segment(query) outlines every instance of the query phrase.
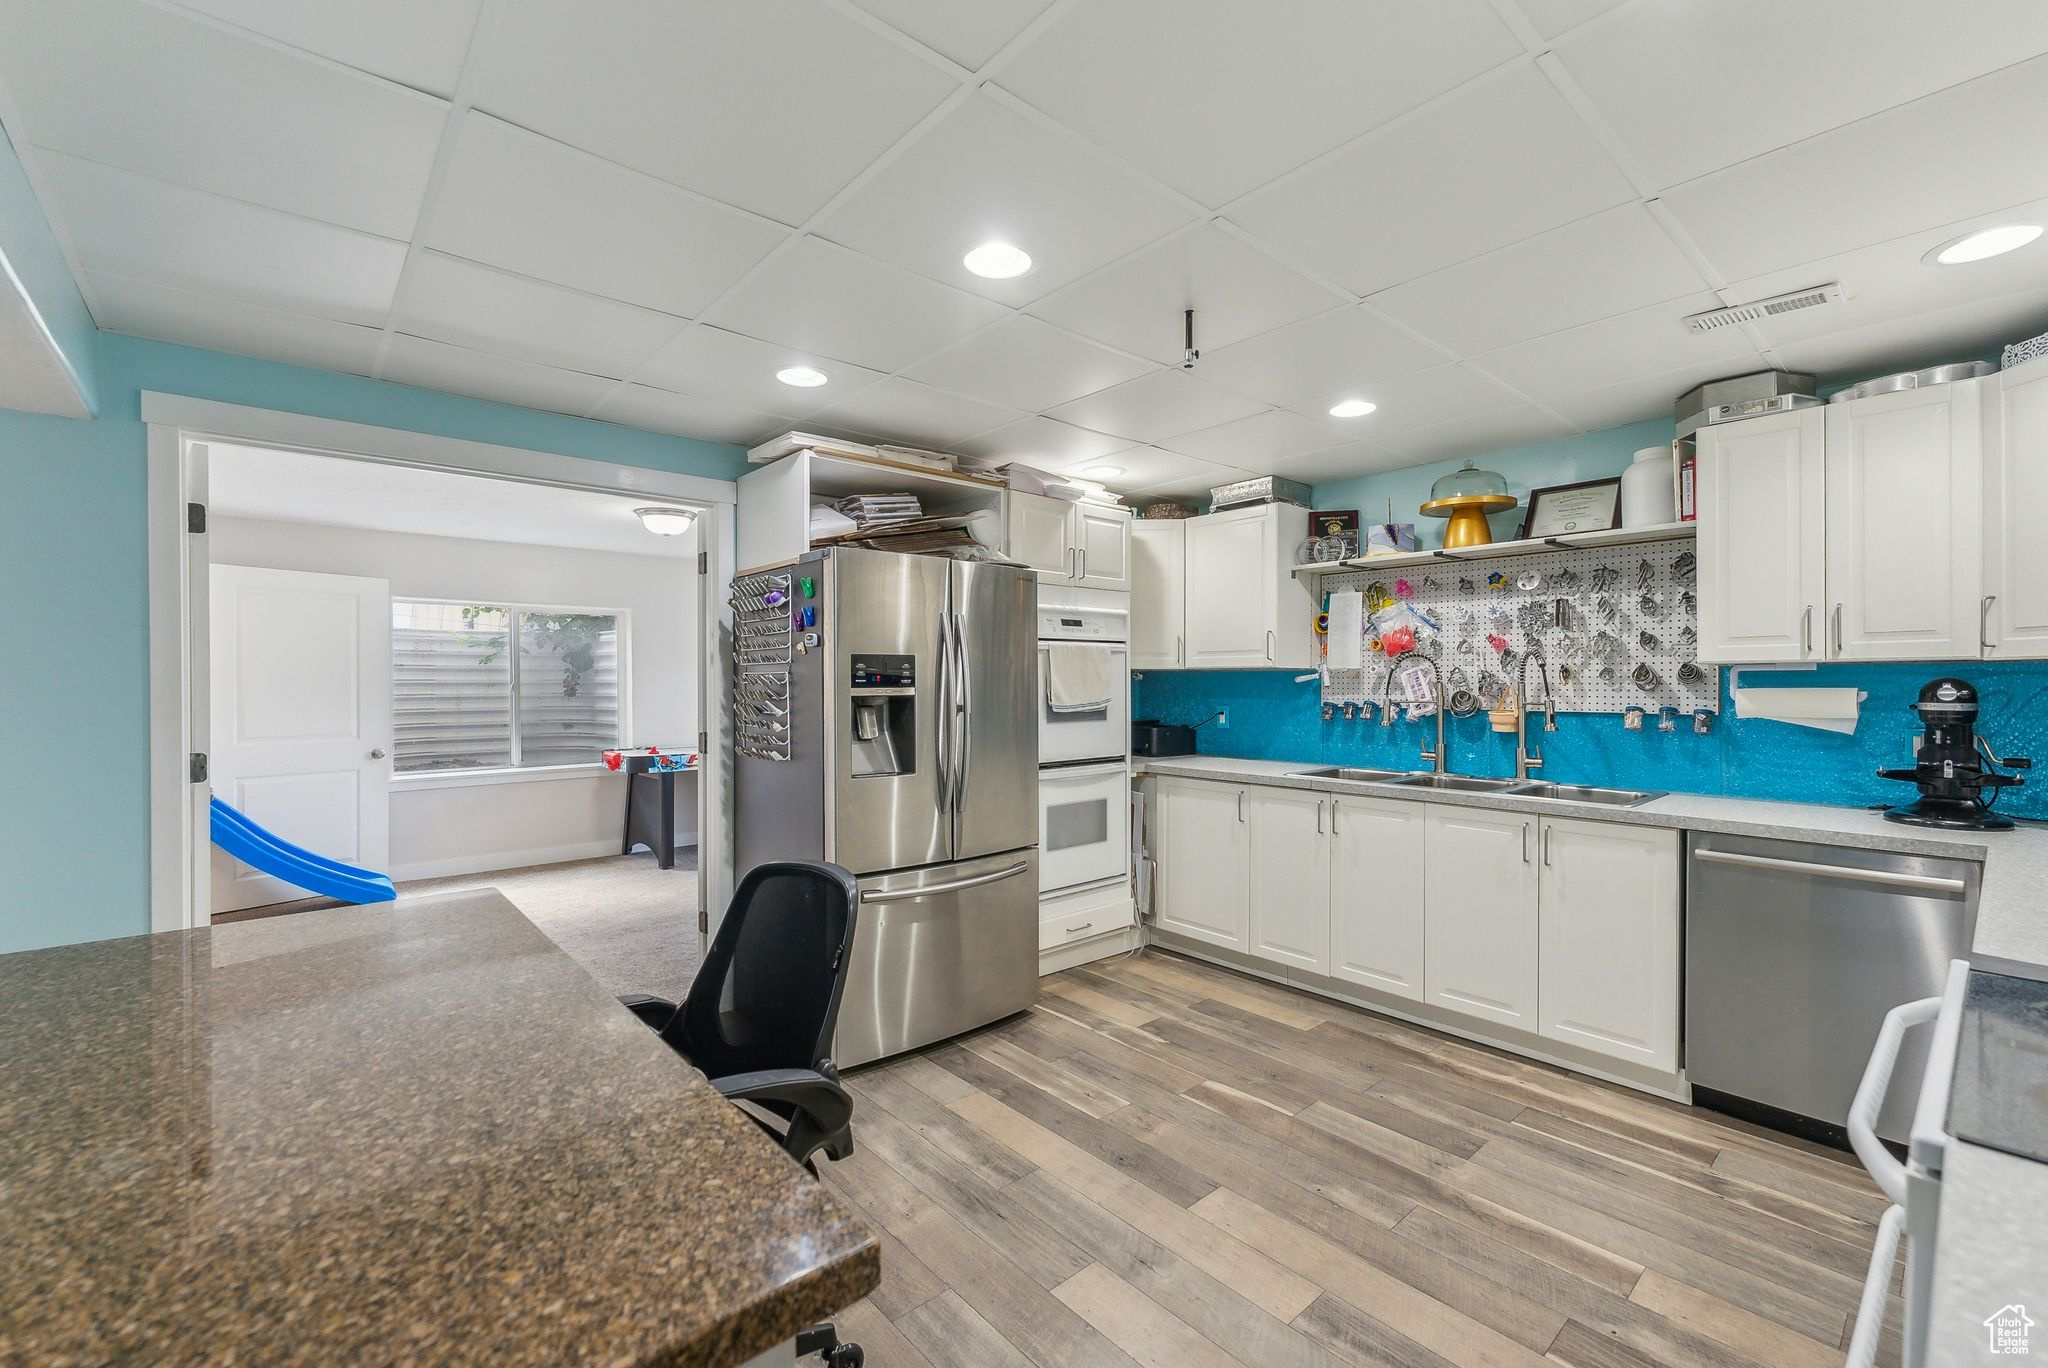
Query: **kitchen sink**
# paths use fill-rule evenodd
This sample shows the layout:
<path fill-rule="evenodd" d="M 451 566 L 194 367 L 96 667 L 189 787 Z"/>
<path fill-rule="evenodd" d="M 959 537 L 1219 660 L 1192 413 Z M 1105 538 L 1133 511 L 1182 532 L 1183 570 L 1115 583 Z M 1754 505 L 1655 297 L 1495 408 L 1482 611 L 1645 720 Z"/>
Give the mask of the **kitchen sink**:
<path fill-rule="evenodd" d="M 1327 767 L 1294 772 L 1294 777 L 1330 778 L 1355 781 L 1382 782 L 1400 779 L 1410 772 L 1370 768 L 1346 767 Z"/>
<path fill-rule="evenodd" d="M 1515 786 L 1510 790 L 1514 796 L 1536 797 L 1620 807 L 1636 806 L 1667 795 L 1660 792 L 1631 790 L 1596 786 L 1563 784 L 1544 781 L 1508 781 Z"/>
<path fill-rule="evenodd" d="M 1443 791 L 1479 793 L 1501 793 L 1518 792 L 1523 782 L 1510 777 L 1483 777 L 1431 772 L 1411 772 L 1388 780 L 1389 783 L 1406 787 L 1422 787 Z"/>

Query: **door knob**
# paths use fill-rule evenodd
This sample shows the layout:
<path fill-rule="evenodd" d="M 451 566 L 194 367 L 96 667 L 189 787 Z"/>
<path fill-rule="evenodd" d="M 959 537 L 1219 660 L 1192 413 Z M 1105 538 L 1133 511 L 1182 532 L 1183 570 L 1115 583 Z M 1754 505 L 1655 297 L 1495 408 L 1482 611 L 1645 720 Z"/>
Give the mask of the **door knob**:
<path fill-rule="evenodd" d="M 386 752 L 383 748 L 379 747 L 371 750 L 369 754 L 370 758 L 374 760 L 380 760 L 386 757 Z"/>

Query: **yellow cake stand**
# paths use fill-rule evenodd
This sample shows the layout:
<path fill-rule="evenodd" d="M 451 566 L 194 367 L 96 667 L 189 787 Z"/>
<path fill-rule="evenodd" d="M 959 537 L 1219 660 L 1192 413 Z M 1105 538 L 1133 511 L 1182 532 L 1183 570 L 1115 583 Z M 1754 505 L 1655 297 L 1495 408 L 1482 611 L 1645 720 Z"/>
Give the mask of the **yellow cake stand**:
<path fill-rule="evenodd" d="M 1449 549 L 1487 545 L 1493 541 L 1487 515 L 1516 507 L 1520 500 L 1506 493 L 1447 497 L 1424 502 L 1419 509 L 1423 515 L 1449 519 L 1443 541 L 1444 548 Z"/>

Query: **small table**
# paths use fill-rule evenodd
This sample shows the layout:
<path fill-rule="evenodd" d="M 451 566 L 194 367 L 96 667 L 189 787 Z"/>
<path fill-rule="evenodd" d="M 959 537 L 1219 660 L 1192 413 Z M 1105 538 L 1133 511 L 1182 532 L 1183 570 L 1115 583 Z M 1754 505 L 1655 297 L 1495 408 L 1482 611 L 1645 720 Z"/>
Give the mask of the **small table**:
<path fill-rule="evenodd" d="M 645 845 L 653 852 L 661 869 L 668 870 L 674 867 L 675 777 L 678 773 L 695 773 L 698 764 L 695 753 L 652 748 L 635 751 L 605 751 L 603 758 L 607 767 L 628 777 L 621 854 L 630 855 L 636 845 Z"/>

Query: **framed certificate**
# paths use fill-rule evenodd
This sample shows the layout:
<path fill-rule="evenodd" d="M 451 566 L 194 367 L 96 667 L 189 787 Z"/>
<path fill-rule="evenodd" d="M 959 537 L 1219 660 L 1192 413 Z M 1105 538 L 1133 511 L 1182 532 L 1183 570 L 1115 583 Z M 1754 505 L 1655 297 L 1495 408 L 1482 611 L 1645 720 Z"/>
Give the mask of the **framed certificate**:
<path fill-rule="evenodd" d="M 1609 478 L 1531 490 L 1526 514 L 1518 536 L 1523 539 L 1550 537 L 1613 529 L 1619 525 L 1620 478 Z"/>

